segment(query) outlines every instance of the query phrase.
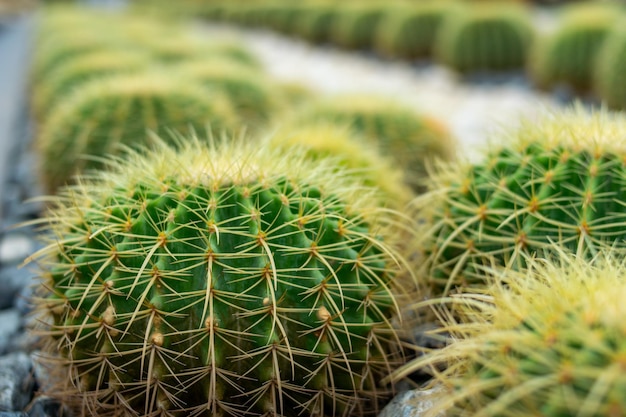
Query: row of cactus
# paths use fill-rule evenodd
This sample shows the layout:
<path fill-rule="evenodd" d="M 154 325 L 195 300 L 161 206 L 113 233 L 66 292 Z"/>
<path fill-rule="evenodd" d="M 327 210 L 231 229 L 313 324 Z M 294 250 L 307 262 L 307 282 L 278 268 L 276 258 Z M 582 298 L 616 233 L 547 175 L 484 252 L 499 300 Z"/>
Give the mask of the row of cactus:
<path fill-rule="evenodd" d="M 454 1 L 403 3 L 371 2 L 363 5 L 356 3 L 340 4 L 316 1 L 290 4 L 279 2 L 255 3 L 253 7 L 246 4 L 212 4 L 203 10 L 204 15 L 212 19 L 225 20 L 251 26 L 263 26 L 316 43 L 330 43 L 348 49 L 373 49 L 381 55 L 393 58 L 410 59 L 431 58 L 461 74 L 524 70 L 534 85 L 544 90 L 565 86 L 574 94 L 585 95 L 592 94 L 615 108 L 626 108 L 626 91 L 621 87 L 622 57 L 626 50 L 626 38 L 620 24 L 624 19 L 623 6 L 612 4 L 578 5 L 565 7 L 556 18 L 557 28 L 549 33 L 536 30 L 531 23 L 529 10 L 517 4 L 487 2 L 469 5 Z"/>
<path fill-rule="evenodd" d="M 99 160 L 80 158 L 84 155 L 105 155 L 119 150 L 121 146 L 136 146 L 149 140 L 147 130 L 166 138 L 169 130 L 185 133 L 203 132 L 209 129 L 217 134 L 225 130 L 231 131 L 241 126 L 252 130 L 261 128 L 269 122 L 271 113 L 287 105 L 287 94 L 281 93 L 281 86 L 271 81 L 253 55 L 241 46 L 231 41 L 207 41 L 176 26 L 146 19 L 134 19 L 124 16 L 62 10 L 51 10 L 44 20 L 33 67 L 33 110 L 38 122 L 38 143 L 42 156 L 42 177 L 47 189 L 52 191 L 69 180 L 73 173 L 102 166 Z"/>

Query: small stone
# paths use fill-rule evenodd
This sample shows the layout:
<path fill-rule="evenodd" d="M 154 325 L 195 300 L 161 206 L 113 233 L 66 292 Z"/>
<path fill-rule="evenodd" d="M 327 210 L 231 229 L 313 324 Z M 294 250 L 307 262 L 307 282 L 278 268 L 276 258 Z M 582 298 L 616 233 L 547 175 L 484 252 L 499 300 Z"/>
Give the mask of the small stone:
<path fill-rule="evenodd" d="M 70 415 L 69 411 L 59 403 L 59 401 L 47 396 L 38 396 L 32 401 L 27 410 L 27 417 L 69 417 Z"/>
<path fill-rule="evenodd" d="M 9 347 L 12 340 L 22 326 L 22 319 L 21 315 L 17 309 L 0 310 L 0 355 L 1 355 L 9 351 Z M 2 371 L 0 368 L 0 374 Z"/>
<path fill-rule="evenodd" d="M 445 390 L 439 386 L 431 389 L 418 389 L 404 392 L 397 395 L 382 411 L 378 417 L 421 417 L 426 415 L 434 406 L 437 400 L 445 394 Z M 446 417 L 445 413 L 438 412 L 435 417 Z"/>
<path fill-rule="evenodd" d="M 27 268 L 21 268 L 14 264 L 3 268 L 0 271 L 0 288 L 2 289 L 0 292 L 0 310 L 14 307 L 18 305 L 20 294 L 24 292 L 26 287 L 31 286 L 34 282 L 33 278 L 34 274 Z"/>
<path fill-rule="evenodd" d="M 29 355 L 19 352 L 0 357 L 0 411 L 19 411 L 24 409 L 32 399 L 35 385 L 35 379 L 33 375 L 32 364 Z"/>
<path fill-rule="evenodd" d="M 22 263 L 34 251 L 36 244 L 34 240 L 27 235 L 19 233 L 11 233 L 4 236 L 4 237 L 0 242 L 0 265 L 9 265 Z"/>

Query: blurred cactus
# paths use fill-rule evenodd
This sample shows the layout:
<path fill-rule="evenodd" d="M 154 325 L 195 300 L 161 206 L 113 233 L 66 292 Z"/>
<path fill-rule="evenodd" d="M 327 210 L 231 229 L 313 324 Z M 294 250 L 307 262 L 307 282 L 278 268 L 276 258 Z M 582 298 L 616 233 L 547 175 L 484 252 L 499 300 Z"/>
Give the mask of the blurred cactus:
<path fill-rule="evenodd" d="M 52 191 L 70 180 L 73 173 L 102 166 L 97 159 L 84 159 L 85 154 L 101 158 L 109 154 L 117 153 L 121 150 L 120 145 L 133 146 L 145 144 L 148 140 L 149 131 L 167 136 L 170 131 L 190 132 L 189 131 L 203 132 L 210 127 L 216 132 L 234 127 L 237 121 L 233 108 L 225 97 L 205 89 L 190 81 L 176 80 L 165 74 L 155 74 L 118 75 L 92 81 L 86 84 L 66 102 L 54 109 L 40 131 L 38 141 L 42 159 L 42 179 L 48 190 Z"/>
<path fill-rule="evenodd" d="M 626 18 L 621 18 L 616 24 L 611 32 L 607 37 L 598 54 L 596 64 L 594 71 L 594 88 L 601 100 L 611 108 L 620 109 L 626 109 L 626 84 L 623 77 L 626 73 L 626 26 L 624 25 Z"/>
<path fill-rule="evenodd" d="M 210 147 L 184 137 L 177 150 L 163 145 L 143 154 L 133 152 L 94 178 L 79 181 L 80 185 L 64 191 L 48 217 L 51 244 L 35 257 L 45 271 L 37 302 L 47 346 L 41 358 L 60 383 L 46 392 L 82 413 L 103 416 L 286 416 L 374 416 L 393 391 L 391 386 L 380 386 L 379 381 L 404 361 L 396 317 L 409 292 L 399 213 L 377 208 L 373 192 L 324 161 L 310 161 L 299 153 L 273 150 L 253 143 L 220 143 Z"/>
<path fill-rule="evenodd" d="M 372 48 L 374 44 L 375 34 L 378 26 L 385 14 L 385 7 L 374 5 L 349 4 L 338 10 L 338 15 L 333 20 L 333 26 L 331 30 L 331 40 L 336 44 L 341 47 L 349 49 L 363 49 Z"/>
<path fill-rule="evenodd" d="M 299 36 L 313 43 L 325 43 L 331 41 L 332 29 L 339 14 L 338 5 L 325 3 L 313 6 L 306 13 L 301 15 L 297 23 L 297 32 Z"/>
<path fill-rule="evenodd" d="M 535 43 L 534 50 L 529 61 L 530 72 L 535 83 L 541 88 L 548 88 L 560 84 L 565 84 L 575 91 L 582 92 L 590 91 L 592 84 L 592 72 L 596 56 L 616 19 L 616 8 L 605 6 L 601 7 L 597 6 L 579 5 L 561 20 L 561 24 L 555 32 L 545 38 L 540 38 Z"/>
<path fill-rule="evenodd" d="M 437 32 L 440 27 L 444 17 L 450 8 L 450 3 L 441 1 L 437 2 L 418 3 L 392 9 L 385 15 L 377 30 L 375 37 L 375 46 L 377 51 L 383 55 L 395 58 L 411 59 L 429 57 L 433 54 L 433 46 L 435 42 Z"/>
<path fill-rule="evenodd" d="M 524 8 L 514 5 L 486 3 L 469 6 L 460 6 L 454 9 L 446 18 L 438 33 L 435 49 L 437 59 L 443 64 L 461 73 L 467 73 L 487 71 L 501 71 L 514 70 L 523 68 L 526 62 L 527 53 L 533 37 L 533 30 L 528 13 Z"/>
<path fill-rule="evenodd" d="M 302 123 L 319 122 L 334 123 L 351 129 L 368 141 L 365 146 L 373 146 L 383 154 L 393 159 L 405 173 L 405 181 L 417 190 L 422 190 L 420 183 L 424 179 L 427 161 L 438 158 L 445 159 L 451 158 L 455 151 L 454 142 L 444 125 L 433 118 L 420 114 L 397 102 L 379 97 L 369 96 L 347 95 L 319 101 L 303 108 L 294 118 Z"/>

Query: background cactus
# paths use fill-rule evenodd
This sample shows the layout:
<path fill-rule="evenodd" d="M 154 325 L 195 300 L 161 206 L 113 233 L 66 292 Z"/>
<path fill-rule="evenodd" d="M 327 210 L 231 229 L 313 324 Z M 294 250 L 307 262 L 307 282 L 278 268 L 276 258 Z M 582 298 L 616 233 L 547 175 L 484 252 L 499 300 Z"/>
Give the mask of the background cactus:
<path fill-rule="evenodd" d="M 331 30 L 331 40 L 337 45 L 344 48 L 353 49 L 367 49 L 373 47 L 376 30 L 378 25 L 382 20 L 385 14 L 385 7 L 378 5 L 362 5 L 356 4 L 350 4 L 339 9 L 337 17 L 333 19 L 333 26 Z"/>
<path fill-rule="evenodd" d="M 559 84 L 565 84 L 576 91 L 585 92 L 590 91 L 592 84 L 592 72 L 596 56 L 615 21 L 617 16 L 617 9 L 606 5 L 601 7 L 597 6 L 591 7 L 586 5 L 577 7 L 561 20 L 558 29 L 548 36 L 537 41 L 534 46 L 533 59 L 529 60 L 531 73 L 535 83 L 542 88 L 554 87 Z"/>
<path fill-rule="evenodd" d="M 383 154 L 393 159 L 405 173 L 405 182 L 421 190 L 420 183 L 425 175 L 425 165 L 428 160 L 438 158 L 445 159 L 452 158 L 454 151 L 454 142 L 444 126 L 435 119 L 418 113 L 403 105 L 385 98 L 370 96 L 346 95 L 322 100 L 303 108 L 295 117 L 297 123 L 324 122 L 349 127 L 369 142 L 364 146 L 373 146 Z"/>
<path fill-rule="evenodd" d="M 33 94 L 33 111 L 41 121 L 60 100 L 67 100 L 69 95 L 87 81 L 114 74 L 136 72 L 148 69 L 149 61 L 147 55 L 135 52 L 114 49 L 82 54 L 59 67 L 37 84 Z"/>
<path fill-rule="evenodd" d="M 559 258 L 530 260 L 528 270 L 518 272 L 511 270 L 491 272 L 492 278 L 499 280 L 479 301 L 475 294 L 457 298 L 452 306 L 458 315 L 466 312 L 464 326 L 455 321 L 447 324 L 445 330 L 454 335 L 453 341 L 446 348 L 431 353 L 409 365 L 405 371 L 425 366 L 441 365 L 446 369 L 437 375 L 435 380 L 450 390 L 431 411 L 432 415 L 445 409 L 445 414 L 462 417 L 582 416 L 607 417 L 621 415 L 626 408 L 624 361 L 626 349 L 626 329 L 623 318 L 626 314 L 626 268 L 621 254 L 599 256 L 591 263 L 584 259 L 560 254 Z"/>
<path fill-rule="evenodd" d="M 467 73 L 485 71 L 505 71 L 523 68 L 526 62 L 527 52 L 530 46 L 533 35 L 533 31 L 528 14 L 524 8 L 515 5 L 475 4 L 470 6 L 458 7 L 448 15 L 438 33 L 435 49 L 437 59 L 443 64 L 461 73 Z"/>
<path fill-rule="evenodd" d="M 484 281 L 483 267 L 493 263 L 515 267 L 524 266 L 520 253 L 535 254 L 550 249 L 555 241 L 566 250 L 592 257 L 604 244 L 623 248 L 625 215 L 622 202 L 626 200 L 626 194 L 622 179 L 626 173 L 624 137 L 626 122 L 622 115 L 605 112 L 588 113 L 582 109 L 575 109 L 530 122 L 513 134 L 511 143 L 493 148 L 485 160 L 474 164 L 448 164 L 431 177 L 430 191 L 421 201 L 423 209 L 418 215 L 425 220 L 421 247 L 430 260 L 428 275 L 435 285 L 435 293 L 446 292 L 458 285 L 482 285 Z"/>
<path fill-rule="evenodd" d="M 199 61 L 181 64 L 177 67 L 181 74 L 208 89 L 219 91 L 229 98 L 241 120 L 246 126 L 255 129 L 266 124 L 284 103 L 277 86 L 273 86 L 270 79 L 264 77 L 262 73 L 225 61 L 210 60 L 206 62 Z"/>
<path fill-rule="evenodd" d="M 626 18 L 621 18 L 615 25 L 613 29 L 603 44 L 596 58 L 597 60 L 594 70 L 594 89 L 602 101 L 612 108 L 619 109 L 626 109 L 626 85 L 624 82 L 624 74 L 626 74 L 626 28 L 623 23 L 626 22 Z"/>
<path fill-rule="evenodd" d="M 354 175 L 367 186 L 379 188 L 382 192 L 383 201 L 381 203 L 390 207 L 403 208 L 413 196 L 413 192 L 403 183 L 403 173 L 371 147 L 363 145 L 361 138 L 351 132 L 350 129 L 331 124 L 318 122 L 309 125 L 297 126 L 287 126 L 270 135 L 267 142 L 269 146 L 281 148 L 301 147 L 308 157 L 315 161 L 333 158 L 341 168 L 341 172 L 347 175 Z"/>
<path fill-rule="evenodd" d="M 48 190 L 52 191 L 69 180 L 74 173 L 102 166 L 97 160 L 83 158 L 86 154 L 100 157 L 120 151 L 120 145 L 132 146 L 144 144 L 148 139 L 148 130 L 168 137 L 169 131 L 190 132 L 205 132 L 210 126 L 214 132 L 234 128 L 237 118 L 229 101 L 218 93 L 205 90 L 190 80 L 176 79 L 163 73 L 144 73 L 114 76 L 89 82 L 78 92 L 51 113 L 39 132 L 38 144 L 42 158 L 41 167 L 42 179 Z"/>
<path fill-rule="evenodd" d="M 305 13 L 299 16 L 297 24 L 297 32 L 299 36 L 313 43 L 325 43 L 331 40 L 332 29 L 335 25 L 335 21 L 339 14 L 339 6 L 334 4 L 323 4 L 314 5 Z"/>
<path fill-rule="evenodd" d="M 88 413 L 107 416 L 197 415 L 338 416 L 373 414 L 388 396 L 390 387 L 380 387 L 379 380 L 404 361 L 397 331 L 391 323 L 407 290 L 400 232 L 395 214 L 371 204 L 378 199 L 329 163 L 309 160 L 298 153 L 271 150 L 254 143 L 220 143 L 212 147 L 187 139 L 178 144 L 180 151 L 162 145 L 144 155 L 131 152 L 126 161 L 113 164 L 109 171 L 64 192 L 49 215 L 51 244 L 35 257 L 47 270 L 37 303 L 44 319 L 48 348 L 45 358 L 65 383 L 48 393 Z"/>
<path fill-rule="evenodd" d="M 437 32 L 443 20 L 444 16 L 450 8 L 449 2 L 433 2 L 418 3 L 395 8 L 386 13 L 375 34 L 375 47 L 378 52 L 388 57 L 411 59 L 428 57 L 432 55 Z"/>

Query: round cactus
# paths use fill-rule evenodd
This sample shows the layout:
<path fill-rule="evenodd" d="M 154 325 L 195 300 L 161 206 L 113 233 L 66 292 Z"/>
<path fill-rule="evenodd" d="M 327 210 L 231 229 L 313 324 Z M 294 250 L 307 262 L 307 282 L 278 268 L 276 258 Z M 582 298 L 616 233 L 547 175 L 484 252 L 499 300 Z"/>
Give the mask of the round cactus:
<path fill-rule="evenodd" d="M 427 160 L 435 158 L 447 159 L 451 157 L 454 151 L 453 142 L 447 130 L 434 119 L 420 114 L 396 102 L 380 97 L 347 95 L 321 101 L 304 108 L 296 117 L 297 122 L 329 122 L 344 126 L 348 126 L 356 133 L 362 136 L 377 148 L 384 155 L 391 157 L 405 172 L 405 181 L 420 190 L 419 184 L 425 175 L 425 165 Z"/>
<path fill-rule="evenodd" d="M 429 2 L 401 7 L 388 12 L 378 27 L 375 37 L 375 49 L 383 55 L 395 58 L 402 58 L 411 59 L 428 57 L 432 55 L 437 32 L 450 6 L 444 2 Z"/>
<path fill-rule="evenodd" d="M 331 30 L 331 40 L 339 46 L 344 48 L 353 49 L 365 49 L 373 47 L 376 31 L 385 14 L 385 8 L 380 6 L 349 5 L 340 9 L 337 16 L 333 21 L 333 26 Z"/>
<path fill-rule="evenodd" d="M 332 29 L 339 14 L 338 6 L 331 4 L 317 4 L 299 17 L 297 24 L 297 32 L 299 36 L 313 43 L 325 43 L 331 40 Z"/>
<path fill-rule="evenodd" d="M 460 417 L 592 416 L 609 417 L 622 415 L 626 407 L 626 375 L 624 371 L 626 346 L 626 327 L 623 320 L 626 315 L 626 268 L 622 255 L 601 256 L 592 263 L 561 254 L 560 260 L 529 260 L 529 269 L 519 272 L 509 270 L 492 274 L 501 282 L 486 292 L 490 303 L 478 301 L 475 295 L 459 297 L 452 307 L 458 315 L 465 313 L 463 326 L 456 322 L 447 323 L 444 329 L 455 336 L 449 345 L 407 366 L 406 371 L 436 364 L 448 368 L 437 374 L 436 381 L 449 389 L 432 411 Z"/>
<path fill-rule="evenodd" d="M 505 71 L 519 69 L 524 67 L 528 50 L 531 43 L 533 32 L 529 17 L 523 8 L 512 5 L 478 4 L 470 7 L 457 7 L 448 15 L 438 33 L 435 48 L 436 58 L 443 64 L 461 73 L 467 73 L 487 71 Z"/>
<path fill-rule="evenodd" d="M 534 44 L 533 59 L 529 59 L 531 74 L 535 83 L 542 88 L 552 87 L 558 84 L 565 84 L 576 91 L 585 92 L 590 90 L 592 83 L 592 71 L 596 56 L 616 19 L 616 10 L 608 7 L 582 7 L 578 6 L 572 13 L 562 20 L 561 24 L 556 31 L 544 39 L 539 40 Z"/>
<path fill-rule="evenodd" d="M 185 76 L 197 82 L 204 87 L 221 92 L 229 98 L 240 118 L 247 127 L 257 128 L 267 122 L 281 106 L 280 94 L 275 93 L 277 88 L 272 86 L 271 80 L 265 78 L 257 71 L 224 61 L 209 60 L 208 62 L 197 61 L 178 65 L 177 70 Z"/>
<path fill-rule="evenodd" d="M 86 415 L 111 416 L 345 416 L 374 414 L 390 394 L 390 387 L 380 387 L 379 380 L 404 362 L 395 318 L 407 287 L 397 216 L 372 204 L 373 194 L 326 162 L 313 162 L 297 153 L 260 148 L 257 144 L 226 142 L 211 146 L 187 139 L 176 150 L 163 145 L 144 153 L 133 152 L 95 177 L 66 190 L 49 216 L 51 244 L 36 258 L 46 271 L 37 302 L 48 344 L 41 360 L 48 361 L 61 385 L 48 392 Z"/>
<path fill-rule="evenodd" d="M 60 100 L 65 99 L 77 88 L 88 81 L 113 74 L 128 73 L 136 72 L 147 68 L 149 62 L 146 55 L 128 51 L 118 50 L 104 50 L 95 52 L 83 54 L 60 66 L 39 83 L 33 94 L 33 109 L 39 120 L 44 119 Z"/>
<path fill-rule="evenodd" d="M 622 23 L 626 22 L 626 19 L 622 18 L 615 26 L 604 42 L 596 58 L 596 65 L 594 69 L 593 80 L 594 89 L 605 104 L 616 109 L 626 109 L 626 85 L 624 82 L 624 74 L 626 74 L 626 26 Z"/>
<path fill-rule="evenodd" d="M 203 89 L 191 81 L 175 80 L 164 73 L 118 75 L 88 82 L 65 102 L 54 109 L 41 128 L 38 140 L 42 158 L 42 179 L 48 190 L 52 191 L 67 182 L 75 172 L 101 167 L 98 160 L 82 158 L 87 154 L 99 157 L 120 151 L 120 145 L 132 146 L 144 143 L 148 140 L 148 131 L 165 135 L 171 131 L 187 132 L 192 131 L 203 132 L 210 127 L 216 132 L 234 127 L 237 121 L 234 111 L 227 99 L 215 92 Z"/>
<path fill-rule="evenodd" d="M 371 147 L 363 145 L 362 141 L 348 129 L 326 123 L 313 123 L 313 124 L 292 128 L 285 128 L 269 137 L 268 145 L 275 147 L 300 147 L 312 161 L 323 160 L 330 157 L 335 159 L 340 167 L 347 174 L 353 174 L 368 186 L 376 187 L 383 191 L 383 201 L 391 207 L 404 207 L 414 195 L 403 182 L 403 174 Z"/>
<path fill-rule="evenodd" d="M 474 164 L 448 164 L 432 176 L 429 191 L 422 200 L 423 208 L 419 215 L 425 222 L 421 245 L 422 249 L 430 259 L 428 275 L 435 285 L 435 293 L 446 292 L 458 285 L 481 285 L 485 282 L 483 268 L 494 263 L 514 267 L 524 267 L 522 253 L 540 254 L 557 242 L 565 249 L 586 256 L 592 256 L 605 244 L 623 247 L 626 240 L 623 209 L 626 193 L 622 179 L 626 174 L 626 149 L 624 139 L 626 120 L 623 115 L 605 112 L 587 113 L 582 109 L 574 109 L 536 121 L 532 121 L 513 135 L 512 143 L 492 149 L 485 160 Z"/>

